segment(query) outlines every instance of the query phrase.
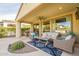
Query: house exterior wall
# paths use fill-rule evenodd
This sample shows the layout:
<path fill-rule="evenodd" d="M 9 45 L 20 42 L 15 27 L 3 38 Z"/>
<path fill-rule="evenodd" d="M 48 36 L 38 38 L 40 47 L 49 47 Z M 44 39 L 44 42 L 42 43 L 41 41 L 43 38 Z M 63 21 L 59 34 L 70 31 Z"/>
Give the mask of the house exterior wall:
<path fill-rule="evenodd" d="M 16 23 L 14 22 L 10 22 L 4 21 L 6 22 L 0 22 L 0 26 L 7 27 L 9 26 L 7 25 L 14 25 L 14 27 Z"/>
<path fill-rule="evenodd" d="M 9 24 L 15 25 L 15 22 L 3 22 L 3 27 L 8 27 Z"/>

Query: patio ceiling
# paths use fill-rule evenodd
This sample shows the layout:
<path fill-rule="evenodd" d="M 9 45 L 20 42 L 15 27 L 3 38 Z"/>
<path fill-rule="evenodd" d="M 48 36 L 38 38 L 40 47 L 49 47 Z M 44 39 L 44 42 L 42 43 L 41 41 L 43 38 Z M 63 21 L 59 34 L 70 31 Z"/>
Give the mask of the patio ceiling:
<path fill-rule="evenodd" d="M 79 4 L 77 3 L 47 3 L 43 4 L 38 4 L 40 5 L 36 4 L 35 6 L 37 7 L 33 8 L 32 9 L 29 13 L 25 13 L 28 11 L 24 10 L 23 13 L 24 13 L 23 16 L 19 15 L 20 14 L 22 14 L 22 10 L 23 8 L 27 8 L 27 4 L 26 7 L 22 7 L 19 13 L 16 20 L 19 20 L 20 22 L 31 23 L 35 24 L 39 23 L 38 17 L 40 16 L 44 16 L 48 18 L 46 21 L 50 19 L 49 18 L 51 19 L 52 17 L 63 14 L 64 13 L 70 12 L 75 10 L 76 7 L 79 7 Z M 24 5 L 24 4 L 23 3 L 23 5 Z M 28 5 L 28 7 L 29 7 L 29 6 Z M 21 18 L 18 18 L 19 17 Z"/>

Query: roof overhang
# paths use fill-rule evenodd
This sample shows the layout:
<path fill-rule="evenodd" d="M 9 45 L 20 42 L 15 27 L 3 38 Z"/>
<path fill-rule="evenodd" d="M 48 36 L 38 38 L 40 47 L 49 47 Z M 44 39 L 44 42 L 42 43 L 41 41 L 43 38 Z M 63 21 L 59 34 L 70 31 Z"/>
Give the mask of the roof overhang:
<path fill-rule="evenodd" d="M 17 17 L 16 15 L 16 20 L 18 20 L 22 18 L 29 13 L 38 6 L 41 4 L 39 3 L 22 3 L 18 12 Z"/>
<path fill-rule="evenodd" d="M 70 14 L 74 11 L 76 7 L 79 7 L 79 4 L 77 3 L 52 3 L 38 4 L 32 4 L 26 3 L 28 4 L 23 4 L 21 8 L 17 17 L 17 20 L 21 22 L 28 23 L 36 24 L 39 23 L 38 17 L 40 16 L 44 16 L 47 17 L 47 20 L 44 20 L 47 21 L 50 19 L 52 19 L 58 16 L 58 15 L 62 16 L 60 15 L 65 15 Z M 35 6 L 35 7 L 34 8 L 34 6 Z"/>

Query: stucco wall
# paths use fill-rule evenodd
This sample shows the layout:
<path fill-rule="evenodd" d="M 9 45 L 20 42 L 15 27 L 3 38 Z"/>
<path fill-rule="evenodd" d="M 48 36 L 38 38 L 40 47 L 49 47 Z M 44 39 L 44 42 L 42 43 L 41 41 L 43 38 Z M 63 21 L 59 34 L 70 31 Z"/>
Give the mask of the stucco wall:
<path fill-rule="evenodd" d="M 79 19 L 76 19 L 75 14 L 72 14 L 73 22 L 72 20 L 73 27 L 73 31 L 77 36 L 77 40 L 75 41 L 79 43 Z"/>

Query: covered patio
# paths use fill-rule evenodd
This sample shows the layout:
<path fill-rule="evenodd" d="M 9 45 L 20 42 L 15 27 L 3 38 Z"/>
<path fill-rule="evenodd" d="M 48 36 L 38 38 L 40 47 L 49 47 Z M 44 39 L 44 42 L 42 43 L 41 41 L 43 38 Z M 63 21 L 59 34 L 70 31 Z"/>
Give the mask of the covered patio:
<path fill-rule="evenodd" d="M 79 28 L 78 26 L 79 24 L 79 19 L 78 21 L 79 18 L 76 17 L 76 11 L 79 10 L 79 4 L 77 3 L 73 3 L 75 4 L 71 3 L 69 4 L 68 2 L 67 4 L 61 3 L 50 3 L 52 4 L 46 3 L 44 4 L 40 3 L 42 4 L 36 3 L 31 3 L 33 4 L 29 3 L 25 3 L 21 4 L 21 6 L 17 15 L 16 20 L 16 37 L 21 37 L 21 23 L 27 23 L 31 24 L 30 32 L 33 32 L 34 30 L 34 26 L 37 25 L 39 30 L 38 29 L 39 33 L 39 37 L 41 37 L 41 35 L 44 31 L 44 29 L 43 25 L 48 24 L 49 24 L 49 31 L 51 32 L 57 30 L 56 25 L 56 20 L 61 20 L 59 19 L 65 20 L 62 18 L 65 18 L 67 22 L 68 19 L 70 22 L 70 29 L 68 30 L 64 30 L 66 33 L 66 31 L 70 31 L 74 32 L 77 36 L 77 38 L 76 42 L 79 42 L 78 36 L 79 34 L 79 30 L 78 32 Z"/>
<path fill-rule="evenodd" d="M 60 56 L 79 56 L 79 30 L 78 32 L 79 28 L 78 26 L 79 24 L 79 4 L 75 3 L 74 4 L 72 3 L 68 4 L 70 3 L 64 4 L 66 3 L 61 4 L 63 3 L 50 3 L 52 4 L 47 3 L 43 4 L 44 3 L 38 4 L 40 3 L 25 3 L 21 4 L 21 5 L 16 18 L 16 37 L 1 38 L 0 43 L 0 45 L 4 45 L 1 47 L 0 48 L 0 55 L 4 55 L 17 56 L 50 56 L 52 55 L 46 52 L 41 49 L 40 49 L 35 46 L 34 46 L 28 42 L 31 42 L 32 40 L 33 39 L 29 38 L 31 36 L 22 36 L 21 25 L 21 23 L 26 23 L 27 25 L 27 23 L 31 24 L 31 26 L 29 32 L 30 33 L 34 32 L 36 28 L 38 33 L 39 38 L 41 38 L 43 33 L 48 32 L 52 33 L 53 31 L 62 33 L 63 35 L 70 31 L 74 32 L 75 33 L 77 37 L 75 46 L 74 47 L 74 53 L 69 53 L 65 51 L 59 49 L 61 52 L 62 52 Z M 17 42 L 18 41 L 23 41 L 26 45 L 26 46 L 28 45 L 33 48 L 37 49 L 36 51 L 27 53 L 28 52 L 22 53 L 11 53 L 8 51 L 8 47 L 11 46 L 9 45 L 15 42 Z M 66 45 L 67 46 L 70 48 L 67 50 L 71 51 L 70 46 L 72 49 L 73 42 L 72 44 L 73 38 L 71 42 L 71 39 L 70 42 L 66 40 L 68 42 L 65 44 L 64 48 L 66 49 Z M 27 51 L 31 49 L 27 48 L 24 50 L 28 50 Z M 64 41 L 61 41 L 61 43 L 64 43 Z M 48 47 L 46 46 L 42 47 L 44 48 Z M 52 48 L 54 48 L 56 47 L 52 46 Z M 67 45 L 66 44 L 69 44 L 69 46 Z M 58 43 L 57 40 L 56 43 Z M 60 45 L 61 46 L 64 44 Z M 55 49 L 57 49 L 59 48 L 57 48 Z M 56 51 L 58 50 L 54 50 Z M 53 54 L 52 56 L 54 56 Z M 54 42 L 54 39 L 53 40 Z M 39 47 L 39 44 L 38 45 Z M 53 52 L 53 49 L 52 50 Z"/>

